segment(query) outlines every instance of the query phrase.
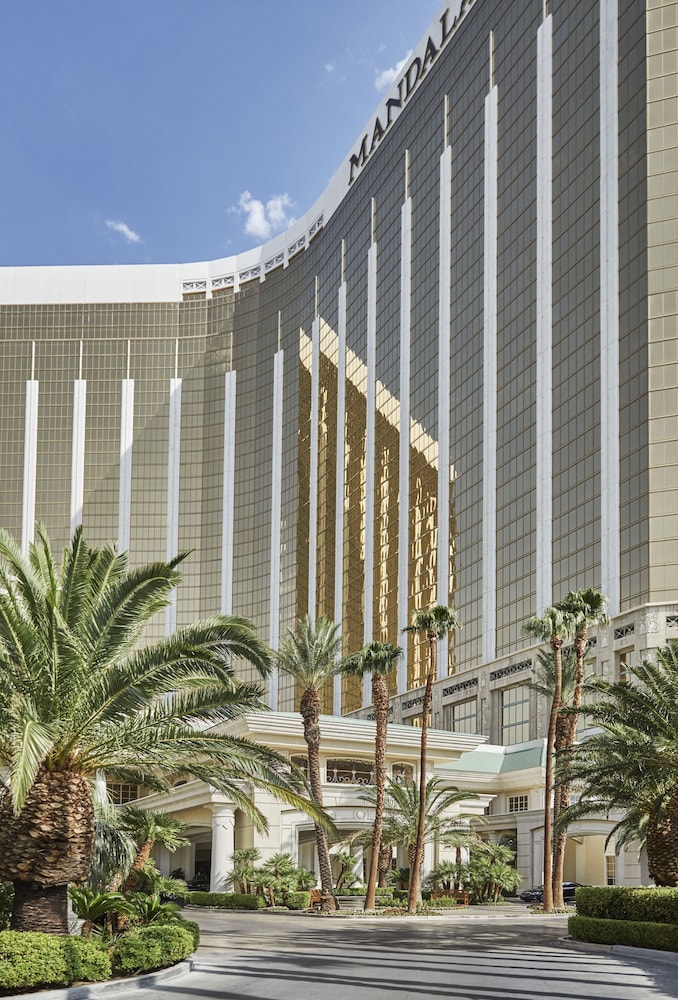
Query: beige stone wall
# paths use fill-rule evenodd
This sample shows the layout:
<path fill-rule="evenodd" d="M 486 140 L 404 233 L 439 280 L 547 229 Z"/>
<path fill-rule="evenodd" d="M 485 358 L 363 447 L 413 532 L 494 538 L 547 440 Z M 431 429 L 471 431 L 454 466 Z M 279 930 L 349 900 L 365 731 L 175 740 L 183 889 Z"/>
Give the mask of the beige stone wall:
<path fill-rule="evenodd" d="M 676 0 L 647 0 L 647 136 L 648 313 L 649 325 L 649 477 L 650 600 L 655 601 L 671 600 L 678 586 L 678 404 L 678 7 Z"/>

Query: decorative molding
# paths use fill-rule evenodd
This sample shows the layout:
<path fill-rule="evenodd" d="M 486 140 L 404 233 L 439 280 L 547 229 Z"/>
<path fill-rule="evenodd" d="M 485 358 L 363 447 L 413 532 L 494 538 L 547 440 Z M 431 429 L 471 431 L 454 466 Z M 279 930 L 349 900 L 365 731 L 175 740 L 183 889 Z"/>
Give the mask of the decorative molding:
<path fill-rule="evenodd" d="M 469 690 L 478 687 L 478 678 L 475 677 L 466 681 L 454 684 L 442 689 L 442 698 L 456 693 Z"/>
<path fill-rule="evenodd" d="M 491 681 L 500 679 L 526 670 L 532 667 L 532 660 L 525 660 L 491 672 L 490 673 L 490 679 Z"/>

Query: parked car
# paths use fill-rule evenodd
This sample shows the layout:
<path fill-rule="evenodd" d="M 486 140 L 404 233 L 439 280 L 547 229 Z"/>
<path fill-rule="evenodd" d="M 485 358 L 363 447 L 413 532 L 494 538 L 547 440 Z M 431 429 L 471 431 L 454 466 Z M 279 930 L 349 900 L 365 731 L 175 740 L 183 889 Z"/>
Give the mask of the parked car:
<path fill-rule="evenodd" d="M 543 902 L 543 891 L 544 887 L 542 883 L 540 886 L 522 891 L 519 895 L 521 900 L 525 902 L 535 902 L 539 903 Z M 565 902 L 574 902 L 576 888 L 580 886 L 580 883 L 572 882 L 563 882 L 563 897 Z"/>

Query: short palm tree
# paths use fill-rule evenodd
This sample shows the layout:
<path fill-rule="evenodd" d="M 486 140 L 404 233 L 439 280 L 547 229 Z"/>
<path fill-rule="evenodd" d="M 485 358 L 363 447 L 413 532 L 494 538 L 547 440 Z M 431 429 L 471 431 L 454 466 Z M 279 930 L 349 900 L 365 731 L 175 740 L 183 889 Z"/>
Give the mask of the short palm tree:
<path fill-rule="evenodd" d="M 425 798 L 427 759 L 427 739 L 433 680 L 436 675 L 437 647 L 439 641 L 460 627 L 459 619 L 452 608 L 441 605 L 435 605 L 428 608 L 413 611 L 411 625 L 403 630 L 426 638 L 428 645 L 428 669 L 423 702 L 422 715 L 420 761 L 420 792 L 419 813 L 414 866 L 412 870 L 408 895 L 408 911 L 413 914 L 421 900 L 421 885 L 420 881 L 424 852 Z"/>
<path fill-rule="evenodd" d="M 572 615 L 555 606 L 545 609 L 543 615 L 530 618 L 523 626 L 525 632 L 550 646 L 553 658 L 553 688 L 546 745 L 545 779 L 543 878 L 544 882 L 543 907 L 545 912 L 553 912 L 554 906 L 552 850 L 552 805 L 554 786 L 554 757 L 558 716 L 562 706 L 562 646 L 572 634 L 574 626 L 574 619 Z M 562 908 L 562 885 L 560 895 L 561 899 L 558 908 Z"/>
<path fill-rule="evenodd" d="M 397 659 L 402 655 L 402 649 L 389 642 L 372 641 L 357 653 L 343 661 L 342 673 L 363 676 L 370 672 L 372 680 L 372 699 L 375 716 L 375 808 L 371 847 L 371 855 L 364 909 L 369 910 L 375 909 L 384 803 L 386 776 L 386 757 L 389 698 L 387 678 L 394 671 Z"/>
<path fill-rule="evenodd" d="M 299 709 L 303 722 L 305 740 L 308 752 L 308 775 L 312 799 L 316 805 L 322 806 L 322 785 L 319 750 L 320 738 L 321 691 L 325 683 L 342 669 L 338 660 L 341 650 L 341 639 L 338 626 L 328 618 L 322 617 L 314 623 L 308 615 L 299 621 L 296 632 L 289 631 L 282 641 L 276 658 L 279 669 L 294 679 L 301 691 Z M 321 910 L 332 911 L 337 908 L 333 892 L 332 875 L 327 834 L 321 824 L 315 823 L 315 832 L 321 887 Z"/>
<path fill-rule="evenodd" d="M 152 851 L 156 843 L 173 853 L 190 842 L 183 834 L 187 824 L 168 814 L 156 811 L 146 810 L 133 805 L 128 805 L 122 810 L 121 825 L 135 843 L 137 851 L 129 870 L 126 874 L 122 873 L 115 878 L 110 888 L 117 889 L 120 885 L 122 893 L 129 893 L 136 889 L 139 878 L 151 856 Z"/>
<path fill-rule="evenodd" d="M 238 680 L 232 662 L 235 657 L 248 661 L 264 677 L 269 669 L 269 652 L 247 620 L 223 615 L 183 628 L 173 635 L 140 649 L 145 629 L 157 612 L 166 607 L 180 579 L 177 567 L 183 557 L 130 569 L 126 553 L 117 553 L 113 546 L 92 548 L 77 529 L 58 566 L 43 527 L 38 527 L 36 543 L 24 554 L 10 535 L 0 531 L 0 763 L 10 774 L 0 802 L 0 878 L 14 883 L 13 928 L 67 932 L 67 885 L 84 883 L 89 876 L 94 834 L 93 788 L 97 772 L 154 790 L 167 790 L 178 773 L 198 778 L 229 795 L 260 829 L 266 822 L 242 789 L 240 778 L 252 781 L 322 818 L 300 793 L 304 786 L 301 777 L 287 769 L 283 757 L 251 742 L 216 732 L 210 725 L 262 706 L 262 687 Z"/>
<path fill-rule="evenodd" d="M 410 885 L 412 880 L 416 857 L 417 838 L 420 826 L 420 797 L 418 782 L 399 782 L 388 778 L 386 785 L 382 845 L 401 846 L 406 849 L 410 872 Z M 468 832 L 465 819 L 456 812 L 449 811 L 461 801 L 477 798 L 475 794 L 444 786 L 440 778 L 434 777 L 427 781 L 424 790 L 424 813 L 423 836 L 424 844 L 436 840 L 440 842 L 461 831 Z M 366 802 L 374 803 L 376 798 L 376 788 L 372 787 L 365 790 L 361 796 Z"/>
<path fill-rule="evenodd" d="M 626 840 L 638 830 L 644 833 L 650 875 L 657 885 L 678 887 L 678 644 L 673 643 L 657 651 L 656 664 L 648 660 L 635 667 L 628 667 L 629 681 L 610 683 L 598 677 L 591 684 L 597 699 L 585 709 L 593 724 L 601 729 L 570 749 L 563 757 L 564 780 L 578 782 L 581 799 L 560 818 L 564 822 L 593 811 L 621 809 L 625 814 L 619 826 Z"/>

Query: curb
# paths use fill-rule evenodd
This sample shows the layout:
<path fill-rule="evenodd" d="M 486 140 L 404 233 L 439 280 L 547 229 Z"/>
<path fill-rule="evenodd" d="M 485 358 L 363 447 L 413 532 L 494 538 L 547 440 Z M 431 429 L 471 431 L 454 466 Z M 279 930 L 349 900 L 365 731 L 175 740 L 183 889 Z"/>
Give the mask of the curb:
<path fill-rule="evenodd" d="M 559 939 L 559 943 L 564 947 L 596 953 L 605 953 L 640 960 L 645 960 L 671 966 L 678 967 L 678 953 L 669 952 L 660 950 L 641 948 L 616 944 L 610 945 L 579 941 L 569 937 Z"/>
<path fill-rule="evenodd" d="M 179 978 L 192 970 L 194 962 L 188 959 L 168 968 L 150 973 L 128 978 L 109 980 L 99 983 L 92 983 L 50 990 L 42 990 L 37 992 L 6 995 L 4 1000 L 22 1000 L 22 998 L 37 998 L 37 1000 L 92 1000 L 96 997 L 101 997 L 111 993 L 131 992 L 137 989 L 147 988 Z"/>

